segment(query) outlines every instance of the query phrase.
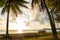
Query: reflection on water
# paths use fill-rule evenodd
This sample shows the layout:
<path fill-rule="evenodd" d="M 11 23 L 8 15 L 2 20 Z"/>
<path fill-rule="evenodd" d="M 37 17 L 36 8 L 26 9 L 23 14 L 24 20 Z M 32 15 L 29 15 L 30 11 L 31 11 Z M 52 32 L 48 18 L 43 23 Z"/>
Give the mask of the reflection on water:
<path fill-rule="evenodd" d="M 15 34 L 19 31 L 15 30 L 9 30 L 9 33 L 11 34 Z M 6 30 L 0 30 L 0 34 L 6 34 Z"/>

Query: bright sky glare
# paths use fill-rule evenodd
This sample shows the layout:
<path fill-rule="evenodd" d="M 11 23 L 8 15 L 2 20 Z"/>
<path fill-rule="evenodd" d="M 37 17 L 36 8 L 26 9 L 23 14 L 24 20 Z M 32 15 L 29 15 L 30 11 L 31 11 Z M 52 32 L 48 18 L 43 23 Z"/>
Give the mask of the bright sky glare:
<path fill-rule="evenodd" d="M 22 8 L 23 12 L 23 14 L 18 16 L 19 17 L 12 17 L 10 16 L 9 26 L 9 30 L 18 30 L 17 34 L 18 33 L 23 33 L 23 30 L 29 30 L 34 29 L 32 30 L 37 30 L 45 28 L 50 28 L 49 20 L 46 19 L 48 19 L 47 15 L 42 12 L 39 12 L 36 6 L 36 9 L 32 10 L 31 9 L 31 5 L 29 3 L 28 5 L 30 9 L 28 9 Z M 5 16 L 1 16 L 0 14 L 0 30 L 5 30 L 6 28 L 6 14 Z M 41 21 L 37 21 L 33 20 L 36 18 L 38 12 L 39 16 L 40 16 L 39 19 Z M 31 0 L 28 1 L 31 2 Z M 1 11 L 1 7 L 0 9 Z M 39 13 L 40 13 L 41 14 L 39 14 Z"/>

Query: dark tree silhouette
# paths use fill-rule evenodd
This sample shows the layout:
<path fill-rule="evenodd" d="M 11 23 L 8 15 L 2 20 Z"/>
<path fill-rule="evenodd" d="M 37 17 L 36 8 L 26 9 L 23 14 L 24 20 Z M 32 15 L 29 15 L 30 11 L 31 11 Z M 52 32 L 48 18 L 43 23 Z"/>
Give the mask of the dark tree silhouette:
<path fill-rule="evenodd" d="M 52 29 L 53 35 L 55 40 L 58 40 L 57 32 L 55 26 L 54 19 L 52 13 L 50 13 L 47 6 L 45 2 L 45 0 L 42 0 L 46 9 L 50 22 L 51 27 Z"/>
<path fill-rule="evenodd" d="M 0 1 L 1 3 L 0 3 L 0 7 L 3 7 L 1 14 L 4 14 L 5 12 L 7 12 L 7 22 L 6 22 L 6 37 L 8 37 L 9 36 L 9 15 L 11 10 L 15 16 L 16 15 L 16 18 L 18 13 L 22 13 L 22 12 L 21 10 L 20 7 L 25 7 L 25 8 L 29 8 L 26 5 L 23 4 L 29 3 L 27 1 L 24 0 L 2 0 Z M 3 3 L 3 4 L 2 3 Z M 2 5 L 1 5 L 2 4 Z"/>
<path fill-rule="evenodd" d="M 46 9 L 50 22 L 50 23 L 52 30 L 54 38 L 56 40 L 58 39 L 57 32 L 55 26 L 54 19 L 52 13 L 50 13 L 45 1 L 47 0 L 37 0 L 39 1 L 35 0 L 32 0 L 32 8 L 34 8 L 34 5 L 38 4 L 40 4 L 40 5 L 43 11 L 43 9 Z M 41 3 L 39 3 L 39 2 L 40 2 Z"/>

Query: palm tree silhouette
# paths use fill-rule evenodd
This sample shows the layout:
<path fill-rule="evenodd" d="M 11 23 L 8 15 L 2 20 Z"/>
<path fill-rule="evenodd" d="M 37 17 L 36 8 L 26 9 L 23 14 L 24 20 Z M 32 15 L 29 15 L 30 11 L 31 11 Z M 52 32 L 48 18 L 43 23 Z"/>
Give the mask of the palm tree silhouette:
<path fill-rule="evenodd" d="M 60 13 L 59 15 L 60 11 L 60 0 L 47 0 L 46 3 L 51 10 L 51 13 L 55 14 L 56 18 L 54 19 L 58 22 L 60 22 Z"/>
<path fill-rule="evenodd" d="M 5 14 L 3 13 L 7 12 L 7 16 L 6 29 L 6 36 L 9 36 L 9 30 L 8 32 L 9 28 L 9 16 L 11 10 L 15 16 L 16 14 L 16 18 L 18 13 L 22 13 L 22 10 L 19 8 L 22 7 L 29 8 L 25 5 L 23 4 L 29 3 L 27 1 L 23 0 L 1 0 L 0 3 L 1 1 L 0 6 L 1 7 L 3 7 L 1 14 Z M 3 4 L 2 5 L 2 3 L 3 3 Z"/>
<path fill-rule="evenodd" d="M 40 4 L 40 6 L 42 10 L 45 9 L 46 9 L 50 22 L 50 23 L 52 30 L 54 38 L 56 40 L 58 39 L 57 34 L 57 32 L 55 26 L 54 19 L 52 13 L 50 13 L 46 4 L 45 0 L 32 0 L 32 5 L 31 3 L 33 9 L 34 7 L 34 5 L 39 4 Z"/>

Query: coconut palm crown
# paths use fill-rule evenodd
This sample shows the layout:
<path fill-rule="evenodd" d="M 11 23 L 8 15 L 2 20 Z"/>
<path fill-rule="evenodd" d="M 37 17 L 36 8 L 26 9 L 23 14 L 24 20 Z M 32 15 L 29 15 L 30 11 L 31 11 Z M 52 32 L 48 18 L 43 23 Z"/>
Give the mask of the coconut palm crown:
<path fill-rule="evenodd" d="M 8 11 L 7 8 L 8 10 L 8 6 L 10 2 L 10 9 L 13 13 L 14 14 L 17 16 L 17 13 L 20 13 L 18 12 L 22 13 L 21 9 L 19 8 L 22 7 L 29 8 L 25 5 L 23 4 L 28 3 L 27 1 L 23 0 L 8 0 L 8 3 L 7 0 L 0 0 L 0 7 L 3 7 L 1 14 L 3 14 Z"/>

